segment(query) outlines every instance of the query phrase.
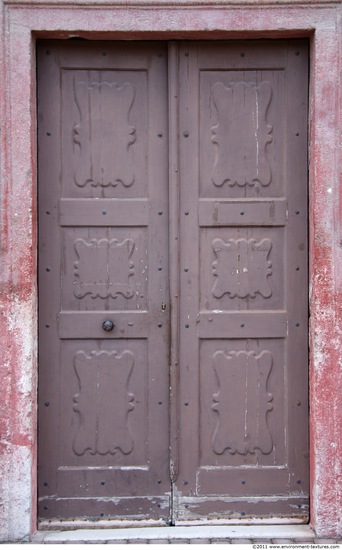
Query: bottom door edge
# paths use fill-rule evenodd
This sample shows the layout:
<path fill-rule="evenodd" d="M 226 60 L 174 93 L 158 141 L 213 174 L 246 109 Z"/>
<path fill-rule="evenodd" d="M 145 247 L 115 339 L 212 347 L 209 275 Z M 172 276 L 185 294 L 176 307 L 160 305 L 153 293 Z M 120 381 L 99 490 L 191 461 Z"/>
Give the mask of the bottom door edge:
<path fill-rule="evenodd" d="M 309 516 L 293 517 L 283 517 L 273 516 L 275 517 L 261 518 L 248 518 L 239 520 L 235 518 L 206 519 L 208 518 L 191 520 L 183 519 L 178 519 L 174 521 L 174 526 L 199 526 L 203 525 L 218 526 L 254 526 L 262 525 L 266 526 L 283 525 L 305 525 L 309 523 Z"/>
<path fill-rule="evenodd" d="M 54 530 L 62 531 L 84 529 L 111 529 L 149 527 L 160 527 L 169 526 L 169 523 L 163 519 L 146 519 L 142 520 L 136 519 L 137 520 L 132 519 L 122 520 L 118 519 L 114 520 L 103 520 L 95 521 L 78 519 L 72 520 L 61 520 L 55 519 L 53 520 L 40 520 L 37 527 L 39 531 L 45 531 Z"/>

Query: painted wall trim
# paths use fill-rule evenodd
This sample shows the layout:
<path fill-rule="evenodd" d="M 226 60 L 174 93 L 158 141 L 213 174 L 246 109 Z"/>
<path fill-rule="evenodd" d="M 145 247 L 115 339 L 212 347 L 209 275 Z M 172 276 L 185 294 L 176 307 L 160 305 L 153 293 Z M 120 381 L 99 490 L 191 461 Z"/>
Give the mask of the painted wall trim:
<path fill-rule="evenodd" d="M 342 506 L 341 475 L 341 381 L 342 345 L 341 330 L 342 296 L 341 221 L 342 217 L 341 160 L 342 94 L 342 6 L 340 1 L 263 0 L 197 1 L 187 0 L 125 1 L 121 0 L 27 1 L 8 0 L 0 4 L 0 90 L 1 146 L 0 157 L 1 211 L 0 215 L 1 231 L 0 308 L 1 329 L 0 396 L 0 505 L 0 541 L 14 541 L 27 537 L 36 530 L 36 429 L 37 355 L 36 220 L 36 130 L 35 43 L 36 37 L 53 37 L 66 38 L 72 35 L 85 36 L 92 39 L 167 38 L 238 38 L 311 36 L 311 44 L 309 192 L 310 205 L 310 341 L 311 523 L 319 537 L 338 537 L 342 532 L 340 513 Z"/>
<path fill-rule="evenodd" d="M 178 6 L 184 9 L 191 7 L 197 8 L 202 7 L 209 8 L 214 6 L 223 7 L 230 7 L 234 6 L 240 9 L 245 9 L 250 7 L 267 8 L 273 6 L 277 7 L 285 5 L 288 8 L 292 6 L 296 7 L 307 8 L 314 6 L 320 8 L 327 6 L 331 6 L 340 5 L 340 0 L 321 0 L 317 1 L 287 0 L 285 3 L 284 0 L 212 0 L 208 1 L 204 0 L 146 0 L 143 2 L 140 0 L 128 0 L 126 3 L 125 0 L 110 1 L 100 0 L 75 0 L 73 3 L 68 0 L 53 0 L 46 2 L 43 0 L 4 0 L 4 5 L 12 5 L 18 7 L 35 6 L 37 7 L 42 6 L 46 8 L 50 6 L 68 6 L 72 8 L 78 5 L 78 7 L 99 5 L 105 8 L 112 7 L 116 8 L 120 6 L 126 7 L 129 6 L 136 6 L 140 8 L 153 7 L 169 7 Z"/>

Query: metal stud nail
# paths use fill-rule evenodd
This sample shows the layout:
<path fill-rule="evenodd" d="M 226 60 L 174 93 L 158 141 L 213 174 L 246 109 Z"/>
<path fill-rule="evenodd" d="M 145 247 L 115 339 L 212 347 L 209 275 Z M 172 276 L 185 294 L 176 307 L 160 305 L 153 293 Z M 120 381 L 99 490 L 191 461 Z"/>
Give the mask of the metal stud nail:
<path fill-rule="evenodd" d="M 162 323 L 158 323 L 158 327 L 161 328 L 162 327 Z"/>
<path fill-rule="evenodd" d="M 162 133 L 158 133 L 158 137 L 161 138 L 163 137 L 163 134 Z"/>
<path fill-rule="evenodd" d="M 114 326 L 114 322 L 108 319 L 102 323 L 102 327 L 104 331 L 109 332 L 111 332 L 114 328 L 115 324 Z"/>
<path fill-rule="evenodd" d="M 190 270 L 186 267 L 185 269 L 184 267 L 184 271 L 187 272 Z"/>
<path fill-rule="evenodd" d="M 300 54 L 299 50 L 298 52 L 297 50 L 295 53 L 296 56 L 299 56 Z"/>
<path fill-rule="evenodd" d="M 161 484 L 162 482 L 163 481 L 159 480 L 158 479 L 157 484 Z"/>
<path fill-rule="evenodd" d="M 189 402 L 187 401 L 183 403 L 185 404 L 183 405 L 188 406 L 189 404 Z"/>
<path fill-rule="evenodd" d="M 162 267 L 158 267 L 158 271 L 162 271 Z"/>
<path fill-rule="evenodd" d="M 187 131 L 183 132 L 183 136 L 187 138 L 188 136 L 189 138 L 189 133 L 190 132 Z"/>
<path fill-rule="evenodd" d="M 246 213 L 244 211 L 240 211 L 240 215 L 242 216 Z"/>
<path fill-rule="evenodd" d="M 101 485 L 104 486 L 105 485 L 105 481 L 101 481 Z"/>
<path fill-rule="evenodd" d="M 186 210 L 184 214 L 187 216 L 189 215 L 189 212 L 187 211 Z"/>
<path fill-rule="evenodd" d="M 50 328 L 50 325 L 48 324 L 45 325 L 46 328 Z"/>
<path fill-rule="evenodd" d="M 162 211 L 158 211 L 158 215 L 162 215 L 164 213 Z"/>
<path fill-rule="evenodd" d="M 43 484 L 46 488 L 48 486 L 48 482 L 45 481 Z"/>
<path fill-rule="evenodd" d="M 241 323 L 240 326 L 242 328 L 246 325 L 243 323 Z"/>
<path fill-rule="evenodd" d="M 243 52 L 241 52 L 240 55 L 241 57 L 245 57 L 245 53 Z"/>
<path fill-rule="evenodd" d="M 49 401 L 46 401 L 45 404 L 46 408 L 47 407 L 50 405 Z"/>
<path fill-rule="evenodd" d="M 186 480 L 183 481 L 184 485 L 188 485 L 188 481 Z"/>
<path fill-rule="evenodd" d="M 51 136 L 51 132 L 47 132 L 47 134 L 46 132 L 47 136 Z"/>
<path fill-rule="evenodd" d="M 296 484 L 297 482 L 297 484 L 301 484 L 301 480 L 297 480 Z"/>
<path fill-rule="evenodd" d="M 51 270 L 51 269 L 48 265 L 46 268 L 47 273 L 48 272 L 52 271 Z"/>
<path fill-rule="evenodd" d="M 162 405 L 162 401 L 158 401 L 158 405 Z"/>
<path fill-rule="evenodd" d="M 187 58 L 189 56 L 189 52 L 185 52 L 184 54 Z"/>
<path fill-rule="evenodd" d="M 294 213 L 297 215 L 301 214 L 300 213 L 300 211 L 298 210 Z"/>
<path fill-rule="evenodd" d="M 103 210 L 105 211 L 102 211 L 102 214 L 105 215 L 107 214 L 107 211 Z"/>
<path fill-rule="evenodd" d="M 296 327 L 299 327 L 300 325 L 299 321 L 298 323 L 297 321 L 295 324 Z"/>
<path fill-rule="evenodd" d="M 189 324 L 185 324 L 185 328 L 189 328 Z"/>

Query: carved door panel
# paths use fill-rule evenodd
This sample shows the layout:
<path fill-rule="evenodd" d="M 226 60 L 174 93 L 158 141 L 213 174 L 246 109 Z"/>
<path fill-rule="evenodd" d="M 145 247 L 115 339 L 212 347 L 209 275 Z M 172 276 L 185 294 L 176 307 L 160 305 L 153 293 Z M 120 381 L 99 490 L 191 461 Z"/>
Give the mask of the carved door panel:
<path fill-rule="evenodd" d="M 40 289 L 39 458 L 39 515 L 42 520 L 80 518 L 96 520 L 115 518 L 138 519 L 153 518 L 168 521 L 170 504 L 169 448 L 169 314 L 168 285 L 168 243 L 167 52 L 165 44 L 151 45 L 96 43 L 52 42 L 41 43 L 38 56 L 39 120 Z"/>
<path fill-rule="evenodd" d="M 236 520 L 277 516 L 307 520 L 308 505 L 307 332 L 307 167 L 306 163 L 307 87 L 307 46 L 305 41 L 273 42 L 184 43 L 179 51 L 180 91 L 180 229 L 182 240 L 180 255 L 180 424 L 179 469 L 175 494 L 176 521 L 229 518 Z"/>

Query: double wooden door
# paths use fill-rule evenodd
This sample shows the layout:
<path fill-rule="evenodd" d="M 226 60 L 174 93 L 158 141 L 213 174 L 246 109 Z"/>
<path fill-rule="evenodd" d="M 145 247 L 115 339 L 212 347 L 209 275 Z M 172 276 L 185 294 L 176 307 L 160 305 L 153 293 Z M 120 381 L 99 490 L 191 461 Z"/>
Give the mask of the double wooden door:
<path fill-rule="evenodd" d="M 39 513 L 41 520 L 153 520 L 168 524 L 186 521 L 238 521 L 277 517 L 306 522 L 308 515 L 307 295 L 307 42 L 298 41 L 158 42 L 39 42 L 38 52 L 39 262 L 40 337 L 39 358 Z"/>

